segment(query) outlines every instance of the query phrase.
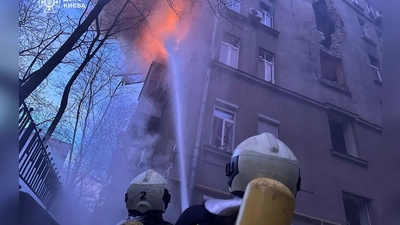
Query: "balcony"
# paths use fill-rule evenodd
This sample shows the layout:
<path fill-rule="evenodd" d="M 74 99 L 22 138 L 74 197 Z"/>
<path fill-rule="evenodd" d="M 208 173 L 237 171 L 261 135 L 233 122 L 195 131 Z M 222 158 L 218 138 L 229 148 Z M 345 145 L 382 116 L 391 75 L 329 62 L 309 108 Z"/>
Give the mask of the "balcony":
<path fill-rule="evenodd" d="M 42 138 L 40 136 L 40 130 L 38 130 L 32 118 L 30 112 L 34 110 L 30 108 L 22 101 L 19 108 L 19 177 L 22 182 L 23 180 L 23 186 L 26 186 L 33 199 L 38 199 L 39 201 L 37 206 L 49 209 L 62 185 L 59 179 L 58 173 L 54 166 L 53 159 L 47 151 L 47 146 L 44 146 Z M 27 201 L 20 199 L 20 208 L 28 208 L 31 213 L 36 210 L 29 209 L 29 207 L 31 200 Z M 21 192 L 21 196 L 26 196 L 25 192 Z M 28 202 L 28 205 L 22 204 Z"/>

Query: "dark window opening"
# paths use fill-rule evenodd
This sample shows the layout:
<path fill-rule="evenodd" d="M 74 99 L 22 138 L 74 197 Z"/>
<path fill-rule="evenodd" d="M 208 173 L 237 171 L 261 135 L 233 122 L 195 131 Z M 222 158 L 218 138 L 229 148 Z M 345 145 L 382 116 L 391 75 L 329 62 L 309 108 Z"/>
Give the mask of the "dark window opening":
<path fill-rule="evenodd" d="M 343 200 L 345 215 L 346 220 L 346 224 L 351 225 L 371 225 L 368 207 L 369 203 L 370 202 L 366 199 L 348 194 L 343 193 Z"/>
<path fill-rule="evenodd" d="M 345 83 L 343 73 L 343 69 L 342 62 L 341 58 L 337 58 L 326 52 L 321 49 L 320 54 L 321 65 L 322 77 L 328 80 L 336 82 L 339 84 L 343 84 Z"/>
<path fill-rule="evenodd" d="M 377 30 L 375 30 L 376 32 L 377 37 L 380 44 L 382 45 L 382 32 L 381 32 Z"/>
<path fill-rule="evenodd" d="M 135 139 L 139 139 L 143 138 L 146 134 L 154 134 L 158 132 L 159 128 L 160 121 L 161 119 L 157 117 L 138 113 L 137 116 L 137 121 L 142 120 L 148 121 L 142 124 L 141 122 L 134 122 L 135 124 L 130 127 L 130 129 L 131 137 Z"/>
<path fill-rule="evenodd" d="M 346 218 L 346 222 L 351 225 L 361 225 L 360 221 L 360 217 L 359 212 L 358 205 L 356 201 L 348 199 L 345 199 L 344 202 L 345 214 Z"/>
<path fill-rule="evenodd" d="M 331 137 L 332 144 L 332 148 L 336 151 L 340 152 L 344 154 L 347 154 L 346 144 L 345 141 L 344 130 L 342 124 L 332 120 L 329 120 L 330 135 Z"/>
<path fill-rule="evenodd" d="M 374 57 L 370 55 L 369 54 L 369 59 L 372 66 L 374 66 L 378 68 L 379 67 L 378 64 L 378 60 Z"/>
<path fill-rule="evenodd" d="M 152 115 L 147 123 L 147 132 L 151 134 L 154 134 L 158 132 L 158 130 L 160 122 L 160 118 L 153 116 Z"/>
<path fill-rule="evenodd" d="M 327 6 L 325 0 L 321 0 L 314 3 L 313 2 L 313 6 L 315 13 L 317 28 L 319 31 L 323 32 L 324 36 L 324 39 L 319 43 L 328 49 L 332 44 L 332 39 L 331 34 L 335 33 L 335 29 L 334 22 L 329 18 L 329 14 L 327 10 Z"/>

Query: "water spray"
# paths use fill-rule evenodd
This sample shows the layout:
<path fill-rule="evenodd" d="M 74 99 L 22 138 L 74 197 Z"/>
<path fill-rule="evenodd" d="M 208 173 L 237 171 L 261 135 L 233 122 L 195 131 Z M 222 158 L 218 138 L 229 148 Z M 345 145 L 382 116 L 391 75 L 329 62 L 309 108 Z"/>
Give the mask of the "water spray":
<path fill-rule="evenodd" d="M 184 153 L 184 145 L 182 117 L 183 117 L 182 108 L 182 98 L 181 100 L 182 93 L 180 93 L 182 86 L 180 82 L 180 76 L 178 64 L 177 60 L 176 45 L 175 41 L 165 43 L 165 47 L 168 53 L 169 58 L 168 60 L 169 64 L 168 66 L 170 74 L 172 85 L 172 90 L 174 102 L 175 112 L 175 130 L 176 134 L 177 150 L 179 158 L 180 187 L 181 191 L 181 202 L 182 212 L 189 207 L 187 179 L 186 168 L 185 170 L 186 161 Z"/>

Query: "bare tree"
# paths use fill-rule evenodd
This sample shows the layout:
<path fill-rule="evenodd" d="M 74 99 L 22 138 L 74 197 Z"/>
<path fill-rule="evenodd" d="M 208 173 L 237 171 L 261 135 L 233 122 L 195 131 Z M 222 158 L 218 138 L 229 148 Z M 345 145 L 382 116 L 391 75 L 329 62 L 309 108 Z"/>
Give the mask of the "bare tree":
<path fill-rule="evenodd" d="M 102 10 L 111 0 L 99 0 L 84 20 L 80 23 L 77 26 L 64 43 L 39 69 L 25 77 L 20 87 L 20 92 L 22 99 L 26 99 L 49 75 L 61 62 L 68 53 L 73 49 L 75 45 L 78 41 L 85 33 L 96 19 Z M 83 13 L 82 17 L 85 15 Z"/>
<path fill-rule="evenodd" d="M 87 206 L 90 206 L 95 199 L 100 187 L 107 184 L 107 178 L 105 174 L 110 156 L 111 152 L 116 144 L 116 137 L 119 131 L 123 130 L 127 123 L 129 116 L 133 109 L 132 101 L 127 101 L 127 97 L 134 98 L 134 94 L 130 92 L 126 92 L 128 87 L 124 87 L 119 79 L 112 75 L 120 69 L 117 67 L 107 67 L 101 66 L 104 59 L 113 62 L 119 60 L 109 55 L 108 49 L 100 51 L 82 72 L 75 83 L 71 87 L 72 93 L 69 97 L 70 101 L 69 107 L 71 110 L 66 113 L 60 124 L 62 129 L 67 131 L 68 142 L 73 143 L 73 146 L 69 153 L 63 179 L 66 192 L 71 193 L 75 196 L 75 202 L 83 203 L 81 201 L 86 200 Z M 62 82 L 56 85 L 63 88 L 66 84 Z M 118 99 L 121 95 L 124 99 Z M 53 136 L 57 136 L 57 131 Z"/>
<path fill-rule="evenodd" d="M 103 13 L 103 17 L 99 18 L 100 10 L 93 19 L 94 23 L 85 28 L 92 15 L 96 9 L 109 0 L 99 0 L 82 24 L 80 23 L 87 9 L 84 10 L 77 24 L 74 20 L 62 21 L 58 16 L 50 16 L 42 17 L 38 16 L 38 10 L 35 6 L 36 1 L 24 0 L 20 7 L 20 29 L 24 31 L 20 39 L 22 46 L 20 52 L 20 70 L 21 83 L 20 92 L 24 100 L 27 96 L 23 94 L 27 87 L 33 87 L 30 85 L 45 77 L 42 74 L 52 71 L 45 69 L 51 66 L 56 66 L 60 64 L 63 59 L 75 67 L 74 72 L 65 87 L 59 107 L 55 116 L 51 118 L 52 122 L 48 128 L 44 138 L 45 141 L 49 139 L 60 121 L 62 116 L 67 109 L 69 93 L 74 82 L 85 67 L 96 55 L 101 48 L 107 48 L 107 41 L 112 38 L 115 38 L 117 33 L 132 29 L 137 29 L 140 24 L 146 19 L 150 12 L 147 7 L 143 8 L 136 7 L 130 0 L 121 0 L 123 4 L 106 8 Z M 70 22 L 69 28 L 76 26 L 77 27 L 68 38 L 64 44 L 53 54 L 55 43 L 59 43 L 61 35 L 68 30 L 63 27 Z M 43 99 L 39 99 L 42 94 L 40 89 L 33 93 L 31 88 L 30 94 L 36 104 L 41 101 L 42 105 L 50 104 Z M 40 19 L 34 23 L 28 23 L 36 17 Z M 37 71 L 30 73 L 31 69 L 36 67 L 40 67 Z M 30 39 L 37 40 L 33 46 L 30 41 Z M 50 55 L 52 56 L 43 64 L 43 61 Z M 106 66 L 107 62 L 103 60 L 101 63 Z M 74 53 L 66 57 L 71 50 Z M 47 122 L 50 118 L 42 119 Z M 82 35 L 76 40 L 77 35 Z M 84 28 L 87 30 L 80 32 Z M 125 13 L 130 10 L 129 14 Z"/>
<path fill-rule="evenodd" d="M 55 13 L 42 14 L 37 1 L 27 0 L 20 0 L 19 9 L 19 36 L 20 34 L 19 43 L 19 73 L 21 79 L 25 80 L 32 71 L 32 70 L 36 70 L 42 66 L 49 59 L 51 55 L 55 53 L 57 49 L 62 37 L 69 31 L 71 27 L 67 27 L 63 21 L 64 11 L 59 10 Z"/>

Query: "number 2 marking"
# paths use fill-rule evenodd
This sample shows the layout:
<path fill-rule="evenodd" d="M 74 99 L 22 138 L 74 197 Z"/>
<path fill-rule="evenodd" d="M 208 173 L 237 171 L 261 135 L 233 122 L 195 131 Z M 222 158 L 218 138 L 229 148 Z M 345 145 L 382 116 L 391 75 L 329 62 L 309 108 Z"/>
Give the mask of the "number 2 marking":
<path fill-rule="evenodd" d="M 146 200 L 146 195 L 148 194 L 144 191 L 141 192 L 140 200 Z"/>

